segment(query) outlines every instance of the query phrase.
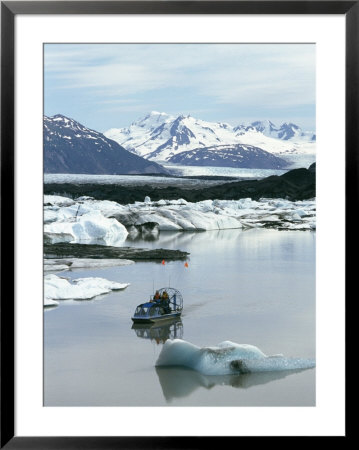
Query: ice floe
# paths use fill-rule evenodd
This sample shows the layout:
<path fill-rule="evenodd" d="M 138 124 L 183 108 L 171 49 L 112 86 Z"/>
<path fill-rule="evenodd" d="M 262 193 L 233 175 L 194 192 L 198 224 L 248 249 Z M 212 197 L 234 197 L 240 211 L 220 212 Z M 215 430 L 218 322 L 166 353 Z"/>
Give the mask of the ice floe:
<path fill-rule="evenodd" d="M 125 259 L 104 259 L 82 258 L 68 258 L 64 259 L 44 259 L 44 272 L 55 272 L 73 269 L 84 268 L 100 268 L 107 267 L 124 266 L 134 264 L 134 261 Z"/>
<path fill-rule="evenodd" d="M 44 300 L 44 307 L 54 307 L 59 305 L 59 302 L 55 300 L 45 297 Z"/>
<path fill-rule="evenodd" d="M 93 277 L 75 279 L 71 282 L 66 278 L 51 274 L 49 274 L 44 277 L 44 285 L 45 299 L 50 300 L 65 300 L 76 299 L 81 300 L 90 299 L 98 295 L 108 293 L 114 290 L 118 290 L 125 289 L 130 283 L 124 283 L 114 282 L 103 278 Z"/>
<path fill-rule="evenodd" d="M 197 371 L 205 375 L 216 375 L 239 374 L 257 372 L 284 371 L 293 370 L 307 369 L 315 367 L 315 360 L 311 359 L 293 358 L 289 358 L 279 355 L 267 356 L 258 348 L 252 345 L 239 344 L 229 341 L 225 341 L 214 347 L 205 347 L 201 348 L 191 343 L 178 339 L 166 341 L 156 362 L 156 366 L 183 366 Z"/>
<path fill-rule="evenodd" d="M 127 210 L 123 210 L 113 214 L 116 219 L 127 227 L 142 225 L 146 223 L 157 223 L 160 231 L 199 231 L 240 228 L 269 227 L 278 229 L 309 230 L 315 230 L 315 200 L 297 201 L 291 201 L 283 199 L 263 199 L 255 201 L 248 198 L 237 200 L 208 200 L 197 202 L 188 202 L 184 200 L 161 200 L 151 203 L 147 198 L 145 202 L 137 202 L 131 205 L 127 205 Z"/>
<path fill-rule="evenodd" d="M 96 243 L 104 245 L 122 246 L 129 233 L 148 231 L 155 234 L 159 231 L 196 231 L 255 228 L 265 227 L 283 230 L 316 230 L 316 206 L 315 199 L 299 201 L 292 201 L 284 199 L 261 199 L 257 201 L 249 198 L 234 200 L 207 200 L 196 202 L 189 202 L 183 199 L 152 201 L 147 195 L 143 202 L 137 202 L 133 204 L 121 205 L 115 202 L 95 200 L 88 197 L 82 197 L 66 205 L 65 197 L 47 196 L 44 211 L 44 224 L 45 241 L 52 243 L 63 242 L 86 243 Z M 142 228 L 147 224 L 152 227 Z"/>

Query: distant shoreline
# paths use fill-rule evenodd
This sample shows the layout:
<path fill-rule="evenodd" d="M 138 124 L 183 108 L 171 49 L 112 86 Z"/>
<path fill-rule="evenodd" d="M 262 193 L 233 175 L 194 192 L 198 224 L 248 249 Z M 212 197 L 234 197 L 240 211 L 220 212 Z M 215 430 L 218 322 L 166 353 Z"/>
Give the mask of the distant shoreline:
<path fill-rule="evenodd" d="M 274 175 L 258 180 L 231 181 L 224 177 L 216 180 L 224 183 L 204 187 L 199 182 L 197 186 L 185 186 L 181 187 L 168 185 L 158 186 L 150 183 L 136 186 L 128 185 L 124 186 L 111 184 L 91 183 L 84 184 L 76 183 L 44 183 L 44 195 L 60 195 L 75 198 L 83 196 L 88 196 L 98 200 L 111 200 L 122 204 L 126 204 L 144 200 L 145 196 L 149 196 L 154 202 L 164 198 L 170 200 L 183 198 L 188 201 L 193 202 L 211 199 L 220 199 L 227 200 L 231 199 L 251 198 L 255 200 L 262 198 L 285 198 L 292 201 L 309 199 L 316 197 L 315 180 L 315 163 L 308 169 L 293 169 L 279 176 Z M 208 180 L 208 178 L 200 178 L 200 180 Z"/>

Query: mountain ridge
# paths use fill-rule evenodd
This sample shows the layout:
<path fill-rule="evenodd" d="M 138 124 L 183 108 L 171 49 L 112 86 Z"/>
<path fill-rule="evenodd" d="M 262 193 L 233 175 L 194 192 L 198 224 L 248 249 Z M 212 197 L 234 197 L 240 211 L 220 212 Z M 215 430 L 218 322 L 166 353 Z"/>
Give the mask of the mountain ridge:
<path fill-rule="evenodd" d="M 215 145 L 220 151 L 220 146 L 227 145 L 233 145 L 252 146 L 285 159 L 289 163 L 298 156 L 304 155 L 315 155 L 315 134 L 301 130 L 298 126 L 292 123 L 284 122 L 279 128 L 272 121 L 256 121 L 251 124 L 232 126 L 228 123 L 218 122 L 207 122 L 189 115 L 173 116 L 163 112 L 152 111 L 143 117 L 135 121 L 127 128 L 112 128 L 104 132 L 104 135 L 118 142 L 128 150 L 149 160 L 160 162 L 168 162 L 182 152 L 192 151 L 196 149 L 209 149 L 213 152 Z M 235 167 L 244 167 L 240 165 Z"/>
<path fill-rule="evenodd" d="M 88 128 L 77 121 L 61 114 L 57 114 L 53 116 L 44 116 L 43 123 L 44 163 L 44 173 L 73 173 L 96 174 L 119 174 L 168 173 L 165 169 L 155 162 L 148 161 L 130 152 L 114 141 L 108 138 L 98 131 Z"/>

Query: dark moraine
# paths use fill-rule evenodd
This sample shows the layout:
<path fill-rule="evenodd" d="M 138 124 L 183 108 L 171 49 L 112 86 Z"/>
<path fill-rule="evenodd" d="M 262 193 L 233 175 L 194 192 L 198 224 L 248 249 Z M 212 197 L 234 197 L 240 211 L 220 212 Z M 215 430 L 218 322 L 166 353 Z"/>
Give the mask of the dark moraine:
<path fill-rule="evenodd" d="M 144 200 L 145 196 L 150 196 L 151 200 L 156 201 L 163 199 L 177 199 L 182 198 L 188 201 L 193 202 L 211 199 L 224 199 L 228 200 L 246 198 L 257 200 L 261 198 L 285 198 L 292 201 L 309 199 L 316 196 L 316 176 L 314 163 L 308 169 L 302 168 L 291 170 L 280 176 L 272 176 L 259 180 L 246 180 L 222 184 L 210 187 L 194 189 L 183 189 L 171 186 L 160 188 L 149 185 L 137 186 L 126 186 L 98 184 L 78 184 L 64 183 L 60 184 L 52 183 L 44 184 L 44 194 L 70 196 L 74 198 L 82 196 L 89 196 L 99 200 L 111 200 L 122 204 L 126 204 Z"/>
<path fill-rule="evenodd" d="M 188 252 L 178 250 L 157 248 L 153 249 L 138 248 L 132 247 L 115 247 L 99 245 L 94 245 L 66 243 L 60 243 L 52 244 L 44 243 L 44 258 L 50 259 L 65 258 L 77 258 L 110 259 L 116 258 L 123 259 L 128 259 L 136 261 L 162 261 L 163 259 L 170 260 L 179 260 L 187 258 L 189 254 Z"/>

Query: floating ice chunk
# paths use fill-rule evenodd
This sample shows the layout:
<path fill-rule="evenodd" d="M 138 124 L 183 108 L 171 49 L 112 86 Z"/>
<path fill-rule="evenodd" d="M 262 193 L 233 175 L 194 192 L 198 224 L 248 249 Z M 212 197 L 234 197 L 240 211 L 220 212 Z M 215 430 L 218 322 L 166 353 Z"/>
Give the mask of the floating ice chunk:
<path fill-rule="evenodd" d="M 278 216 L 276 215 L 270 215 L 268 216 L 261 217 L 263 218 L 261 219 L 267 222 L 278 222 L 280 220 Z"/>
<path fill-rule="evenodd" d="M 65 264 L 55 264 L 47 265 L 45 262 L 44 267 L 44 271 L 47 272 L 59 272 L 67 270 L 69 270 L 70 266 Z"/>
<path fill-rule="evenodd" d="M 104 243 L 105 245 L 118 246 L 124 242 L 128 234 L 128 233 L 125 227 L 115 219 L 110 219 L 103 216 L 100 211 L 93 211 L 77 218 L 73 221 L 55 222 L 49 224 L 45 224 L 44 229 L 45 233 L 50 233 L 58 235 L 64 234 L 68 235 L 72 235 L 73 239 L 71 242 L 78 243 Z"/>
<path fill-rule="evenodd" d="M 181 227 L 174 222 L 163 215 L 159 212 L 147 213 L 142 210 L 140 214 L 136 218 L 135 225 L 142 225 L 149 222 L 154 222 L 159 224 L 159 230 L 164 231 L 180 231 Z"/>
<path fill-rule="evenodd" d="M 49 298 L 45 297 L 44 300 L 44 307 L 53 307 L 59 305 L 59 302 Z"/>
<path fill-rule="evenodd" d="M 172 200 L 170 200 L 170 204 L 173 205 L 186 205 L 188 202 L 184 199 L 180 198 L 182 199 Z"/>
<path fill-rule="evenodd" d="M 58 220 L 58 212 L 51 209 L 44 209 L 44 223 L 50 223 L 55 221 Z"/>
<path fill-rule="evenodd" d="M 182 199 L 176 200 L 160 200 L 154 203 L 147 195 L 144 202 L 138 202 L 128 205 L 121 205 L 112 201 L 101 201 L 83 197 L 75 202 L 64 197 L 52 196 L 45 196 L 49 203 L 44 208 L 45 236 L 49 242 L 63 242 L 98 243 L 106 245 L 121 245 L 126 238 L 128 233 L 120 222 L 136 226 L 145 224 L 146 222 L 157 223 L 159 231 L 199 231 L 223 229 L 270 226 L 279 229 L 302 229 L 315 230 L 315 200 L 293 202 L 285 199 L 268 199 L 262 198 L 258 201 L 254 201 L 249 198 L 237 200 L 206 200 L 198 202 L 188 202 Z M 113 221 L 116 216 L 121 222 Z"/>
<path fill-rule="evenodd" d="M 53 195 L 44 195 L 44 204 L 60 205 L 63 206 L 68 205 L 72 205 L 75 203 L 72 199 L 65 197 Z"/>
<path fill-rule="evenodd" d="M 75 199 L 77 201 L 75 202 L 81 201 L 94 200 L 93 197 L 87 196 L 81 196 Z"/>
<path fill-rule="evenodd" d="M 119 290 L 124 289 L 130 284 L 126 283 L 120 283 L 107 280 L 108 279 L 94 277 L 74 279 L 72 284 L 65 278 L 59 277 L 53 274 L 49 274 L 44 277 L 44 282 L 45 298 L 58 300 L 77 299 L 90 299 L 98 295 L 104 294 L 114 290 Z"/>
<path fill-rule="evenodd" d="M 296 212 L 295 211 L 292 215 L 292 221 L 297 221 L 295 222 L 302 221 L 302 219 L 300 215 Z"/>
<path fill-rule="evenodd" d="M 255 346 L 243 344 L 239 344 L 229 341 L 225 341 L 215 347 L 205 347 L 201 348 L 188 342 L 178 339 L 166 341 L 156 362 L 156 366 L 182 366 L 190 368 L 199 372 L 205 375 L 221 375 L 247 373 L 253 372 L 276 371 L 306 369 L 315 367 L 315 361 L 312 359 L 286 358 L 281 355 L 267 356 L 259 349 Z"/>
<path fill-rule="evenodd" d="M 98 268 L 107 267 L 124 266 L 134 264 L 134 261 L 125 259 L 103 259 L 81 258 L 68 258 L 64 259 L 44 259 L 44 271 L 49 272 L 61 271 L 78 268 Z"/>
<path fill-rule="evenodd" d="M 98 259 L 82 258 L 74 259 L 70 259 L 71 264 L 71 268 L 97 268 L 106 267 L 125 266 L 129 265 L 134 264 L 134 261 L 125 259 Z"/>

